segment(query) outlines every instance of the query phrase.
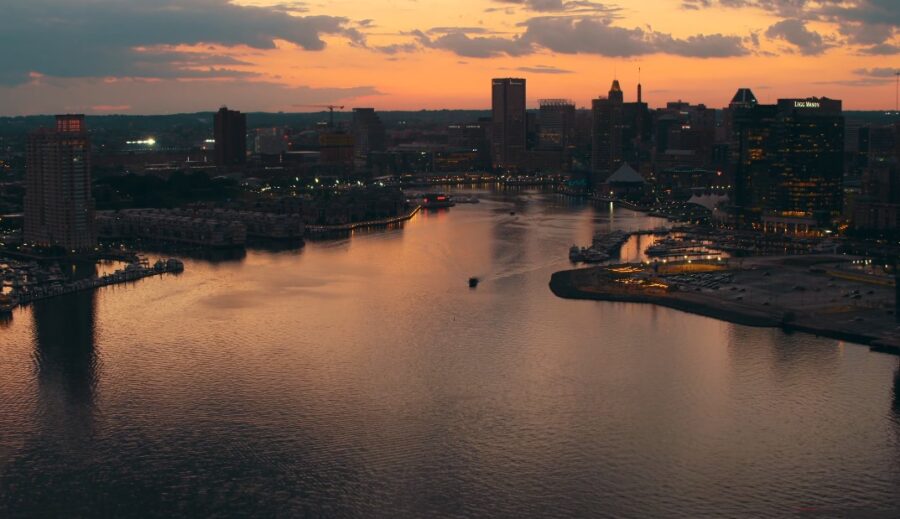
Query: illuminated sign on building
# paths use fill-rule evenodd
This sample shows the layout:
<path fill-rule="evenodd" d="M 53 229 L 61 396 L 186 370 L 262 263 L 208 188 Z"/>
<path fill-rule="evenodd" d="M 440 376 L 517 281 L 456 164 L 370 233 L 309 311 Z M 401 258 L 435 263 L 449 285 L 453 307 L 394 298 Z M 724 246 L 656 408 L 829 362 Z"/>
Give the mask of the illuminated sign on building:
<path fill-rule="evenodd" d="M 794 108 L 819 108 L 821 104 L 817 101 L 794 101 Z"/>

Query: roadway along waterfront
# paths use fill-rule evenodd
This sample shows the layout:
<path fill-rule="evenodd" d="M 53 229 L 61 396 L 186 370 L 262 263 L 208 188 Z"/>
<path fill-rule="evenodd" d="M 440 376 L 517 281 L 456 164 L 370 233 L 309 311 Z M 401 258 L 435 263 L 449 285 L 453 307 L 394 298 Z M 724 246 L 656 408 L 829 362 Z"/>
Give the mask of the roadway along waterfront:
<path fill-rule="evenodd" d="M 419 213 L 403 224 L 376 230 L 359 229 L 342 239 L 310 242 L 299 251 L 250 251 L 235 261 L 186 260 L 184 273 L 55 297 L 16 309 L 11 320 L 0 322 L 0 517 L 92 516 L 425 517 L 783 517 L 809 508 L 841 515 L 872 512 L 895 517 L 900 507 L 900 378 L 897 357 L 870 351 L 868 347 L 779 329 L 747 327 L 652 305 L 561 299 L 547 287 L 553 273 L 573 268 L 566 257 L 571 244 L 589 244 L 594 231 L 654 229 L 666 222 L 625 209 L 600 206 L 523 187 L 482 191 L 461 187 L 455 193 L 478 196 L 481 203 Z M 640 234 L 623 244 L 622 260 L 637 260 L 658 237 Z M 476 289 L 468 286 L 469 277 L 481 279 Z"/>

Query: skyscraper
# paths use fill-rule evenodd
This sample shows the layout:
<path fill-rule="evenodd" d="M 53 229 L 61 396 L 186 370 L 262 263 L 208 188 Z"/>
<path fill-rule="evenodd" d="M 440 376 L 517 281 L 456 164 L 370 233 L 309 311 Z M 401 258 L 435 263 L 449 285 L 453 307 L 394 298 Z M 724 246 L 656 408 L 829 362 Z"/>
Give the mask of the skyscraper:
<path fill-rule="evenodd" d="M 363 159 L 367 159 L 370 153 L 374 151 L 384 151 L 386 144 L 386 133 L 385 128 L 374 108 L 354 108 L 352 116 L 352 132 L 354 143 L 354 151 L 357 158 Z"/>
<path fill-rule="evenodd" d="M 220 167 L 227 167 L 243 165 L 246 161 L 246 115 L 238 111 L 233 111 L 223 106 L 216 114 L 214 119 L 215 159 L 216 165 Z"/>
<path fill-rule="evenodd" d="M 772 164 L 773 180 L 770 197 L 768 220 L 781 224 L 797 223 L 824 226 L 841 214 L 844 143 L 844 124 L 841 101 L 824 98 L 806 98 L 802 99 L 779 99 L 777 105 L 778 112 L 775 130 L 776 153 Z"/>
<path fill-rule="evenodd" d="M 804 231 L 827 226 L 841 213 L 844 143 L 844 126 L 841 101 L 824 98 L 780 99 L 776 105 L 759 105 L 749 90 L 741 89 L 728 109 L 734 133 L 734 212 L 736 225 L 760 224 L 769 229 L 783 231 Z"/>
<path fill-rule="evenodd" d="M 732 156 L 730 169 L 733 183 L 733 194 L 732 199 L 734 222 L 737 227 L 744 227 L 760 221 L 762 212 L 769 206 L 768 199 L 770 195 L 772 178 L 771 169 L 776 150 L 774 135 L 777 111 L 777 107 L 773 105 L 759 105 L 751 90 L 742 87 L 735 95 L 726 112 L 726 124 L 731 134 L 729 137 Z"/>
<path fill-rule="evenodd" d="M 572 144 L 575 125 L 575 105 L 572 101 L 564 99 L 542 99 L 539 103 L 540 108 L 539 115 L 540 130 L 539 135 L 539 143 L 542 148 L 553 149 L 564 149 Z"/>
<path fill-rule="evenodd" d="M 623 112 L 623 94 L 617 80 L 614 80 L 607 98 L 600 97 L 592 101 L 592 113 L 593 117 L 592 132 L 592 171 L 595 176 L 595 183 L 604 181 L 621 163 L 623 158 L 623 138 L 622 134 Z"/>
<path fill-rule="evenodd" d="M 40 247 L 60 247 L 70 251 L 81 251 L 93 249 L 97 244 L 97 239 L 94 218 L 94 203 L 91 193 L 90 143 L 83 115 L 58 115 L 54 129 L 42 129 L 29 135 L 26 153 L 27 160 L 24 235 L 25 243 Z"/>
<path fill-rule="evenodd" d="M 571 169 L 571 151 L 574 146 L 576 106 L 572 101 L 564 99 L 541 99 L 539 103 L 540 109 L 538 119 L 539 123 L 538 144 L 532 159 L 536 158 L 539 154 L 545 154 L 550 158 L 556 157 L 552 162 L 546 161 L 553 169 L 567 171 Z"/>
<path fill-rule="evenodd" d="M 514 78 L 492 79 L 492 122 L 491 143 L 493 167 L 506 170 L 515 169 L 519 166 L 526 149 L 526 79 Z"/>

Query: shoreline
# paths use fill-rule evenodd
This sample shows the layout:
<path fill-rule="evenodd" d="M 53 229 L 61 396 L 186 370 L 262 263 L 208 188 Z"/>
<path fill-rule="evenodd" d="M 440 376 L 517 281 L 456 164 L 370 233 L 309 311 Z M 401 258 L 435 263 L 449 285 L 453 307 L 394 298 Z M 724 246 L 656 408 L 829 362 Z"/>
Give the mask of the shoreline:
<path fill-rule="evenodd" d="M 591 269 L 576 269 L 556 272 L 550 277 L 549 288 L 557 297 L 568 299 L 645 304 L 651 304 L 740 325 L 769 328 L 780 328 L 786 333 L 801 332 L 823 337 L 869 346 L 872 351 L 900 355 L 900 339 L 888 338 L 881 336 L 842 329 L 826 318 L 817 318 L 815 314 L 809 315 L 792 315 L 766 307 L 753 306 L 703 294 L 689 293 L 672 293 L 661 295 L 642 293 L 617 293 L 598 286 L 585 289 L 576 278 L 581 273 Z"/>
<path fill-rule="evenodd" d="M 356 222 L 334 225 L 306 225 L 306 234 L 309 236 L 319 236 L 323 234 L 342 232 L 347 232 L 362 228 L 386 226 L 407 221 L 413 218 L 422 208 L 418 205 L 407 213 L 392 217 L 375 220 Z"/>

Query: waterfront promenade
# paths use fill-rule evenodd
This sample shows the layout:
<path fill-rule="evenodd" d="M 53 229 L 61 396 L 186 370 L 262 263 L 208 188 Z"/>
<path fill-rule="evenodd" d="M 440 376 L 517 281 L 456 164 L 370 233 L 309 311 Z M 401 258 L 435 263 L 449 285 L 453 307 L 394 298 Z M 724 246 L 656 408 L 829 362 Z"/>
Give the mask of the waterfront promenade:
<path fill-rule="evenodd" d="M 334 233 L 347 232 L 359 229 L 371 227 L 378 227 L 396 224 L 409 220 L 421 210 L 421 206 L 416 205 L 412 210 L 407 213 L 393 217 L 387 218 L 335 225 L 306 225 L 306 233 L 313 236 Z"/>

